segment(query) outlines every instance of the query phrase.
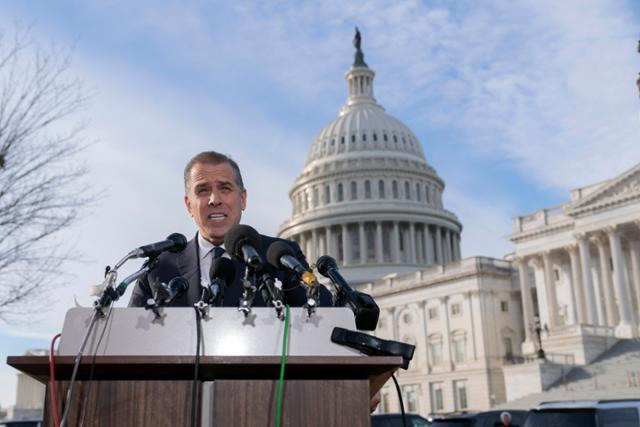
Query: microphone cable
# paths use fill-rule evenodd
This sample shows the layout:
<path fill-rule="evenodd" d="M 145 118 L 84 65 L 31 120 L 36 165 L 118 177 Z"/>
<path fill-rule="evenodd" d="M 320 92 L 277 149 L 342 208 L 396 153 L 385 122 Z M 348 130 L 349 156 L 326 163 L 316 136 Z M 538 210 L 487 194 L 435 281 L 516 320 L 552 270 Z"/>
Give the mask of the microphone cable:
<path fill-rule="evenodd" d="M 53 337 L 50 345 L 49 362 L 49 369 L 50 377 L 49 381 L 50 393 L 50 402 L 55 422 L 55 427 L 60 427 L 60 415 L 58 405 L 58 395 L 55 382 L 55 371 L 54 350 L 54 346 L 56 341 L 62 336 L 60 332 Z"/>
<path fill-rule="evenodd" d="M 88 399 L 92 388 L 93 382 L 94 371 L 96 362 L 97 352 L 104 337 L 109 324 L 110 319 L 114 308 L 113 304 L 111 304 L 107 313 L 105 317 L 105 324 L 99 336 L 91 362 L 87 388 L 83 399 L 83 403 L 81 407 L 82 413 L 78 426 L 81 427 L 83 426 L 85 418 Z"/>
<path fill-rule="evenodd" d="M 285 309 L 284 330 L 282 352 L 281 356 L 280 371 L 277 394 L 276 405 L 276 427 L 281 427 L 281 419 L 282 403 L 283 391 L 284 375 L 286 362 L 286 358 L 288 339 L 289 324 L 290 312 L 290 308 L 288 304 L 286 304 Z"/>
<path fill-rule="evenodd" d="M 408 427 L 407 420 L 402 395 L 400 387 L 396 378 L 392 373 L 392 378 L 394 382 L 396 390 L 398 395 L 401 411 L 403 423 L 403 427 Z"/>
<path fill-rule="evenodd" d="M 86 345 L 89 337 L 98 317 L 98 310 L 94 310 L 90 323 L 83 338 L 80 348 L 76 356 L 74 365 L 67 392 L 64 411 L 60 423 L 60 427 L 65 427 L 72 401 L 73 395 L 73 388 L 75 380 L 83 354 Z"/>
<path fill-rule="evenodd" d="M 192 384 L 192 394 L 191 411 L 191 427 L 196 427 L 196 414 L 197 404 L 199 368 L 200 360 L 201 334 L 201 321 L 200 312 L 198 308 L 194 307 L 196 319 L 196 352 L 194 366 L 194 376 Z M 201 298 L 201 302 L 204 298 L 205 294 L 205 289 L 204 288 Z"/>

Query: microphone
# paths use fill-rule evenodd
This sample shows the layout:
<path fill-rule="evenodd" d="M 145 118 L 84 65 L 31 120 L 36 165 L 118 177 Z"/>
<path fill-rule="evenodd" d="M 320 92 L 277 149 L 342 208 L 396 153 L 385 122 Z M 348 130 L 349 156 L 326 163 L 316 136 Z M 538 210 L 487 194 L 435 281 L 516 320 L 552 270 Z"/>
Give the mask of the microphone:
<path fill-rule="evenodd" d="M 336 305 L 343 305 L 348 304 L 354 313 L 356 322 L 356 328 L 363 330 L 375 330 L 379 316 L 379 308 L 371 296 L 353 289 L 340 274 L 335 259 L 327 255 L 323 255 L 316 261 L 316 266 L 320 274 L 330 279 L 336 288 L 337 294 Z"/>
<path fill-rule="evenodd" d="M 189 289 L 189 283 L 183 276 L 179 276 L 170 280 L 168 284 L 160 283 L 156 290 L 154 297 L 154 306 L 160 307 L 169 305 L 177 298 L 183 295 Z"/>
<path fill-rule="evenodd" d="M 294 251 L 289 244 L 283 241 L 274 241 L 269 247 L 267 251 L 267 261 L 275 267 L 284 270 L 290 270 L 295 272 L 307 286 L 311 286 L 317 282 L 315 275 L 306 268 L 303 265 L 296 257 Z"/>
<path fill-rule="evenodd" d="M 148 257 L 152 258 L 157 256 L 161 253 L 166 251 L 173 252 L 180 252 L 186 247 L 187 241 L 186 237 L 179 233 L 171 233 L 165 240 L 142 246 L 134 250 L 129 253 L 129 258 Z"/>
<path fill-rule="evenodd" d="M 261 238 L 257 231 L 253 228 L 247 225 L 242 225 L 238 224 L 230 229 L 226 234 L 224 240 L 225 248 L 230 255 L 239 260 L 244 262 L 250 267 L 254 269 L 258 269 L 263 265 L 263 261 L 256 249 L 261 247 Z"/>
<path fill-rule="evenodd" d="M 236 271 L 234 263 L 229 258 L 219 257 L 212 261 L 209 273 L 210 280 L 209 291 L 211 296 L 208 303 L 212 304 L 215 303 L 220 293 L 224 294 L 224 289 L 233 283 L 235 279 Z"/>

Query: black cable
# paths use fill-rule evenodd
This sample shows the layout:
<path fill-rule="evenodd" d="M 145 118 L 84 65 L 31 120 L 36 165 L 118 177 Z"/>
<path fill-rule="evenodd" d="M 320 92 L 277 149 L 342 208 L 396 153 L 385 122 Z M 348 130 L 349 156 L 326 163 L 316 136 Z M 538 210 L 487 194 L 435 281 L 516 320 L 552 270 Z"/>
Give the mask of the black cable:
<path fill-rule="evenodd" d="M 60 427 L 66 427 L 67 423 L 67 419 L 73 398 L 73 391 L 75 380 L 81 361 L 86 344 L 96 322 L 98 318 L 98 310 L 94 310 L 90 323 L 85 333 L 79 350 L 75 358 L 75 362 L 67 391 L 63 415 L 61 416 Z"/>
<path fill-rule="evenodd" d="M 97 343 L 94 348 L 94 352 L 92 360 L 90 367 L 90 373 L 88 379 L 88 385 L 83 399 L 83 403 L 81 407 L 82 415 L 80 420 L 79 427 L 83 426 L 85 418 L 88 398 L 92 388 L 94 371 L 97 356 L 97 352 L 104 337 L 106 331 L 109 325 L 109 321 L 113 311 L 113 304 L 111 304 L 107 313 L 105 317 L 105 324 L 99 337 Z"/>
<path fill-rule="evenodd" d="M 196 427 L 196 420 L 197 398 L 197 392 L 199 372 L 200 353 L 201 339 L 201 319 L 199 309 L 195 306 L 196 323 L 197 343 L 195 360 L 194 367 L 194 377 L 192 385 L 191 420 L 191 426 Z"/>
<path fill-rule="evenodd" d="M 408 427 L 406 414 L 405 412 L 403 400 L 401 390 L 397 380 L 395 376 L 392 373 L 392 378 L 395 384 L 396 389 L 398 396 L 401 410 L 403 423 L 403 427 Z"/>

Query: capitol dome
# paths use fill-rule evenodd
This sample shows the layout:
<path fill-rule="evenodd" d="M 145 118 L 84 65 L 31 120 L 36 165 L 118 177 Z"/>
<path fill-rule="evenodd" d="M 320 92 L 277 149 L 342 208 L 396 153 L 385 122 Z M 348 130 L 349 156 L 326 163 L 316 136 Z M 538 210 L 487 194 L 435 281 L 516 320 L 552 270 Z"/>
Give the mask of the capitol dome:
<path fill-rule="evenodd" d="M 345 74 L 348 87 L 347 99 L 338 116 L 323 128 L 312 142 L 305 165 L 289 193 L 293 206 L 292 217 L 281 225 L 278 236 L 298 242 L 312 264 L 322 254 L 329 254 L 338 261 L 342 274 L 353 284 L 368 282 L 392 273 L 403 273 L 434 264 L 442 264 L 460 259 L 460 234 L 462 227 L 456 216 L 443 208 L 442 201 L 444 182 L 427 162 L 420 141 L 407 126 L 387 113 L 373 96 L 374 71 L 365 64 L 357 32 L 355 61 Z"/>

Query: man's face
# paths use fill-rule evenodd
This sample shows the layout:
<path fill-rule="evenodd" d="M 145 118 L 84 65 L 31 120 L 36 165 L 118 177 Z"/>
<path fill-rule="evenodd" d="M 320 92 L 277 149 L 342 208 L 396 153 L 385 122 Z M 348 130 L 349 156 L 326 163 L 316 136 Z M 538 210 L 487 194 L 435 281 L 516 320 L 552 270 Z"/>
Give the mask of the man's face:
<path fill-rule="evenodd" d="M 213 164 L 197 163 L 190 169 L 188 184 L 188 192 L 184 199 L 188 211 L 195 221 L 202 236 L 215 245 L 223 244 L 224 237 L 228 230 L 240 222 L 242 212 L 246 205 L 246 190 L 239 187 L 232 167 L 227 163 Z"/>

